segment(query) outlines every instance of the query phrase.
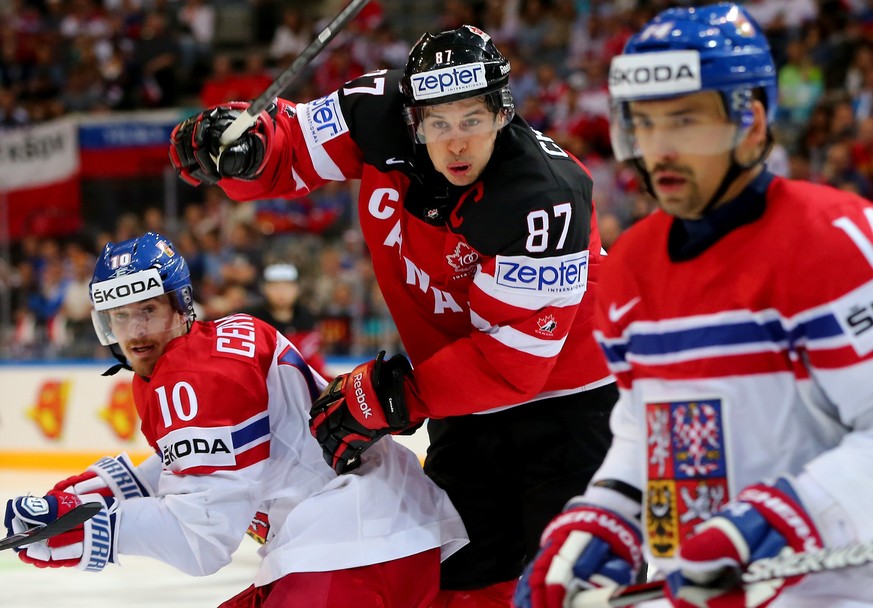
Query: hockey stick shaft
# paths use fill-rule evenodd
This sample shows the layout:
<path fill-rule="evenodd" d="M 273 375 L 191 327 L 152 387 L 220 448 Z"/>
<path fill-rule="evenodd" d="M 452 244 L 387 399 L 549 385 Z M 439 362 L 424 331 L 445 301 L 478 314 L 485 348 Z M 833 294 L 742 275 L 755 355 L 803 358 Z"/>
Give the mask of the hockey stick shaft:
<path fill-rule="evenodd" d="M 245 131 L 256 123 L 258 114 L 267 108 L 273 99 L 299 78 L 308 65 L 366 4 L 370 0 L 352 0 L 316 37 L 298 56 L 291 65 L 278 75 L 271 85 L 256 98 L 245 111 L 238 116 L 221 135 L 220 142 L 225 146 L 237 140 Z"/>
<path fill-rule="evenodd" d="M 82 524 L 98 513 L 102 508 L 101 503 L 90 502 L 81 504 L 49 524 L 20 533 L 11 535 L 0 540 L 0 550 L 13 549 L 53 537 L 68 531 Z"/>
<path fill-rule="evenodd" d="M 873 563 L 873 540 L 836 548 L 825 548 L 809 552 L 791 553 L 770 558 L 763 558 L 750 563 L 739 579 L 745 585 L 777 579 L 803 575 L 826 571 L 831 571 Z M 573 599 L 571 603 L 572 608 L 608 608 L 628 606 L 644 601 L 662 598 L 665 594 L 663 580 L 643 584 L 593 590 L 580 592 Z"/>

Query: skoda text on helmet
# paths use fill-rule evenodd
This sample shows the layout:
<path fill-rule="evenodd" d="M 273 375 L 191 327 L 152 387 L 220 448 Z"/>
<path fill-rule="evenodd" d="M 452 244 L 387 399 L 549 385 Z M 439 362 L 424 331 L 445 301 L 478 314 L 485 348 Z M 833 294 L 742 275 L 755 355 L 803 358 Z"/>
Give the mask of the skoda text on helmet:
<path fill-rule="evenodd" d="M 742 7 L 728 2 L 696 8 L 679 8 L 665 10 L 647 24 L 627 42 L 623 53 L 612 60 L 609 76 L 609 88 L 612 104 L 611 137 L 614 154 L 618 160 L 636 160 L 638 168 L 641 155 L 629 106 L 629 102 L 672 98 L 704 91 L 714 91 L 721 95 L 728 118 L 730 130 L 710 131 L 700 135 L 706 140 L 703 149 L 716 154 L 733 149 L 753 122 L 752 100 L 754 90 L 762 90 L 770 124 L 777 105 L 777 75 L 767 40 L 756 22 Z M 679 151 L 700 152 L 700 143 L 692 138 L 677 137 L 673 143 Z M 730 180 L 736 177 L 736 173 L 750 166 L 738 166 L 729 172 Z M 768 145 L 754 165 L 761 161 L 769 151 Z"/>
<path fill-rule="evenodd" d="M 485 125 L 480 123 L 464 126 L 474 133 L 484 130 L 492 131 L 508 124 L 514 115 L 514 104 L 508 87 L 510 68 L 509 62 L 497 49 L 490 37 L 484 31 L 472 26 L 467 25 L 435 34 L 425 33 L 410 51 L 401 84 L 402 91 L 405 97 L 405 118 L 417 143 L 427 143 L 429 136 L 433 141 L 434 131 L 427 132 L 421 127 L 429 107 L 482 96 L 489 110 L 494 113 L 497 119 Z"/>
<path fill-rule="evenodd" d="M 183 315 L 185 324 L 194 320 L 193 291 L 189 270 L 183 257 L 176 252 L 170 240 L 160 234 L 149 232 L 140 237 L 127 240 L 117 244 L 108 243 L 98 259 L 90 285 L 90 295 L 93 306 L 92 318 L 98 337 L 102 345 L 114 345 L 119 341 L 113 329 L 110 311 L 167 294 L 170 294 L 170 303 L 175 311 Z"/>

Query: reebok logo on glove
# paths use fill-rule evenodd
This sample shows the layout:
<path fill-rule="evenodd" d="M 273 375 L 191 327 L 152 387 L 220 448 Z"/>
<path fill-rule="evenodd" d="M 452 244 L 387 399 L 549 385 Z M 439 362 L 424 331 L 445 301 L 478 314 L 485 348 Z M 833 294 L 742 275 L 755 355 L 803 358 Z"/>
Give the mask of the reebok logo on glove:
<path fill-rule="evenodd" d="M 373 413 L 371 408 L 367 403 L 362 384 L 363 373 L 359 373 L 353 377 L 353 388 L 355 397 L 361 411 L 365 419 L 372 417 Z"/>

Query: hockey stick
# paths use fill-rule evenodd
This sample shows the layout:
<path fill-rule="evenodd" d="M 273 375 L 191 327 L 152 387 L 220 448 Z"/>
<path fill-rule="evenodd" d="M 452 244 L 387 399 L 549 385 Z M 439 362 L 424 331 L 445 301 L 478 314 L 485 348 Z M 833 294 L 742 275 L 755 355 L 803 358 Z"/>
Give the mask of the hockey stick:
<path fill-rule="evenodd" d="M 80 525 L 94 516 L 103 508 L 101 504 L 96 502 L 90 502 L 81 504 L 49 524 L 41 527 L 36 527 L 25 532 L 11 535 L 0 540 L 0 550 L 13 549 L 53 537 L 57 535 L 68 531 Z"/>
<path fill-rule="evenodd" d="M 760 582 L 824 571 L 830 571 L 873 563 L 873 540 L 836 548 L 825 548 L 809 552 L 789 553 L 770 558 L 763 558 L 750 563 L 744 572 L 738 578 L 737 584 L 749 585 Z M 571 602 L 571 608 L 606 608 L 631 606 L 636 603 L 665 597 L 665 581 L 655 581 L 649 583 L 584 591 L 577 594 Z"/>
<path fill-rule="evenodd" d="M 296 80 L 308 65 L 366 4 L 370 0 L 352 0 L 318 35 L 283 72 L 279 74 L 272 84 L 255 99 L 246 110 L 235 119 L 222 134 L 220 140 L 223 147 L 235 141 L 249 128 L 256 123 L 258 114 L 267 108 L 274 98 Z"/>

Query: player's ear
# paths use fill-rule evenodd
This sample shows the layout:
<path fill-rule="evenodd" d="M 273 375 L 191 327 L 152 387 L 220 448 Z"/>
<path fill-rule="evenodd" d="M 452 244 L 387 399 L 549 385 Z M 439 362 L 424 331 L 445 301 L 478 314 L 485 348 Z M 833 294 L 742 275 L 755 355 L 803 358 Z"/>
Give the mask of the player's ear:
<path fill-rule="evenodd" d="M 740 159 L 744 161 L 750 161 L 760 156 L 768 142 L 768 132 L 767 111 L 763 102 L 755 98 L 751 103 L 751 108 L 753 115 L 753 121 L 739 145 L 741 152 Z"/>

